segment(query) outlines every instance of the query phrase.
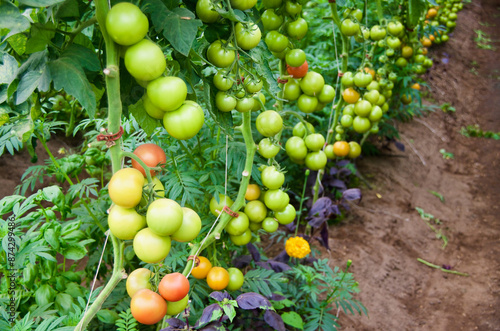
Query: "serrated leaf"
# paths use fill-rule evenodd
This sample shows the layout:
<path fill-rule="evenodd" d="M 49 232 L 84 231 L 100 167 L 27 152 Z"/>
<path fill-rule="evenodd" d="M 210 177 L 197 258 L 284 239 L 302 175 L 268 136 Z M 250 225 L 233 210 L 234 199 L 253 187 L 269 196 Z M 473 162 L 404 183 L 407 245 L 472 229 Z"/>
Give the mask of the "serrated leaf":
<path fill-rule="evenodd" d="M 64 89 L 69 94 L 75 97 L 87 111 L 90 118 L 94 118 L 96 107 L 96 98 L 91 86 L 81 67 L 73 61 L 66 57 L 64 57 L 48 63 L 53 81 L 55 90 Z"/>
<path fill-rule="evenodd" d="M 54 24 L 50 21 L 45 24 L 41 24 L 37 23 L 32 25 L 30 31 L 30 37 L 27 41 L 26 46 L 26 53 L 29 54 L 37 52 L 42 51 L 47 48 L 47 46 L 52 39 L 55 35 L 55 28 Z"/>
<path fill-rule="evenodd" d="M 200 20 L 196 19 L 194 13 L 185 8 L 174 8 L 173 10 L 169 10 L 160 0 L 148 0 L 144 6 L 144 11 L 150 13 L 156 32 L 163 32 L 164 37 L 169 41 L 174 49 L 185 56 L 188 56 L 193 42 L 198 32 L 198 27 L 202 26 L 203 24 Z"/>
<path fill-rule="evenodd" d="M 43 81 L 45 79 L 47 79 L 48 68 L 45 66 L 42 70 L 36 71 L 30 71 L 25 74 L 21 79 L 18 86 L 16 96 L 16 106 L 26 101 L 35 90 Z"/>
<path fill-rule="evenodd" d="M 143 101 L 141 98 L 135 105 L 129 105 L 128 110 L 134 117 L 140 126 L 146 133 L 149 137 L 153 134 L 157 127 L 160 127 L 161 125 L 160 121 L 149 116 L 144 108 Z"/>
<path fill-rule="evenodd" d="M 100 65 L 99 60 L 96 53 L 90 49 L 81 45 L 76 44 L 72 44 L 67 48 L 65 50 L 61 55 L 61 57 L 65 57 L 70 59 L 74 61 L 81 67 L 86 70 L 95 72 L 100 70 Z"/>
<path fill-rule="evenodd" d="M 8 29 L 9 33 L 4 37 L 3 41 L 11 36 L 24 31 L 30 28 L 30 24 L 27 18 L 22 15 L 17 7 L 13 4 L 7 1 L 0 1 L 0 29 Z"/>

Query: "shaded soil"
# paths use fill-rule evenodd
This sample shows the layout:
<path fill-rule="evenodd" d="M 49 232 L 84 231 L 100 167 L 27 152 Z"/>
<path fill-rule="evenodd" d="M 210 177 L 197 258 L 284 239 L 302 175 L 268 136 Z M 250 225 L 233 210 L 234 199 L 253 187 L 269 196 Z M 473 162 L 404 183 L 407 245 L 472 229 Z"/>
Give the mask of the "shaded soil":
<path fill-rule="evenodd" d="M 407 124 L 398 124 L 401 140 L 405 147 L 405 152 L 398 151 L 393 145 L 379 157 L 366 157 L 358 163 L 359 169 L 369 182 L 371 189 L 365 187 L 363 200 L 344 223 L 331 229 L 332 265 L 345 265 L 348 258 L 354 260 L 351 269 L 362 290 L 358 297 L 368 309 L 369 316 L 348 316 L 341 314 L 339 320 L 344 330 L 500 330 L 500 141 L 482 138 L 468 138 L 459 133 L 463 126 L 478 124 L 483 130 L 500 131 L 500 51 L 478 49 L 474 41 L 476 29 L 489 33 L 492 40 L 500 40 L 500 1 L 475 1 L 459 14 L 456 30 L 448 43 L 433 50 L 432 55 L 435 65 L 425 79 L 430 87 L 429 101 L 439 106 L 447 101 L 456 108 L 456 113 L 445 113 L 440 110 Z M 431 224 L 448 238 L 448 245 L 442 249 L 443 240 L 438 239 L 416 210 L 416 206 L 439 219 L 442 224 Z M 445 265 L 471 276 L 467 277 L 442 272 L 418 262 L 417 257 L 440 266 Z M 454 155 L 454 159 L 443 159 L 441 148 Z M 445 198 L 444 203 L 429 191 L 439 192 Z"/>
<path fill-rule="evenodd" d="M 483 130 L 500 131 L 500 51 L 478 49 L 474 40 L 476 29 L 489 33 L 492 40 L 500 40 L 500 1 L 482 0 L 468 5 L 459 15 L 457 27 L 449 42 L 432 50 L 435 65 L 425 79 L 430 87 L 429 102 L 438 105 L 448 102 L 456 108 L 456 113 L 445 113 L 440 110 L 407 124 L 398 124 L 401 141 L 406 147 L 405 152 L 400 152 L 392 145 L 379 157 L 366 157 L 358 162 L 358 167 L 372 188 L 363 187 L 363 200 L 341 224 L 332 227 L 330 243 L 332 250 L 328 256 L 333 266 L 344 266 L 348 259 L 354 261 L 351 270 L 360 285 L 361 292 L 357 297 L 368 309 L 370 315 L 360 317 L 340 313 L 339 320 L 343 330 L 500 330 L 500 141 L 481 138 L 469 138 L 460 134 L 460 128 L 477 123 Z M 16 156 L 5 155 L 0 158 L 0 198 L 12 194 L 24 170 L 31 165 L 28 154 L 24 152 Z M 437 238 L 416 210 L 416 206 L 439 219 L 440 224 L 431 223 L 448 238 L 448 245 L 442 249 L 443 241 Z M 471 275 L 467 277 L 442 272 L 418 262 L 417 257 L 438 265 L 446 265 L 455 270 Z M 57 138 L 51 141 L 51 149 L 54 154 L 62 147 L 70 149 L 66 142 Z M 40 165 L 49 156 L 38 146 Z M 454 159 L 443 159 L 440 149 L 453 153 Z M 444 203 L 429 191 L 439 192 L 444 198 Z"/>

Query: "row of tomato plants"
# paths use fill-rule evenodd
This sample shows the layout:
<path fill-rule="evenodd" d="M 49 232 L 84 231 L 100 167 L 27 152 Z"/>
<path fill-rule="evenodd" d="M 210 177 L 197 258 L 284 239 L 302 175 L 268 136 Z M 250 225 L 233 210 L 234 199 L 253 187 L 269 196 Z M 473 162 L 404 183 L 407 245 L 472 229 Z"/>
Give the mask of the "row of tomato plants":
<path fill-rule="evenodd" d="M 188 323 L 200 329 L 222 325 L 227 319 L 234 322 L 231 327 L 243 327 L 256 317 L 272 328 L 332 329 L 337 326 L 331 303 L 347 312 L 366 311 L 351 295 L 358 289 L 350 274 L 328 267 L 328 260 L 303 259 L 312 252 L 309 243 L 315 238 L 328 249 L 328 220 L 341 218 L 340 206 L 348 209 L 348 201 L 360 199 L 359 190 L 346 189 L 356 168 L 345 160 L 357 158 L 370 133 L 393 137 L 389 119 L 413 116 L 420 86 L 414 78 L 432 66 L 425 46 L 446 41 L 462 6 L 461 1 L 414 1 L 362 2 L 350 1 L 315 4 L 280 0 L 215 2 L 201 0 L 194 4 L 145 1 L 141 7 L 125 2 L 109 7 L 105 1 L 77 5 L 77 14 L 65 12 L 59 3 L 29 12 L 33 21 L 28 33 L 22 30 L 10 32 L 3 65 L 12 59 L 25 64 L 2 81 L 5 92 L 1 123 L 12 130 L 11 149 L 21 140 L 35 156 L 33 142 L 40 141 L 52 158 L 49 167 L 30 169 L 20 190 L 24 192 L 47 174 L 53 174 L 72 185 L 67 194 L 52 186 L 28 198 L 13 196 L 2 199 L 2 214 L 13 212 L 19 226 L 3 235 L 3 243 L 13 238 L 13 249 L 3 244 L 6 267 L 10 250 L 17 266 L 23 269 L 21 287 L 37 280 L 37 288 L 16 300 L 19 321 L 34 319 L 38 323 L 52 304 L 60 311 L 45 326 L 76 325 L 76 329 L 85 329 L 97 313 L 100 321 L 132 330 L 134 320 L 166 329 L 186 326 L 182 320 L 164 318 L 185 312 Z M 56 260 L 57 254 L 76 261 L 86 256 L 86 247 L 104 249 L 106 226 L 114 252 L 103 251 L 104 263 L 114 264 L 111 275 L 99 268 L 98 249 L 87 266 L 87 282 L 93 272 L 108 282 L 87 308 L 83 298 L 90 293 L 80 285 L 82 273 Z M 85 154 L 56 159 L 47 147 L 46 139 L 60 124 L 86 132 Z M 285 250 L 275 258 L 267 257 L 261 242 L 285 241 Z M 101 87 L 95 63 L 86 57 L 99 48 L 105 83 Z M 97 192 L 104 185 L 110 159 L 113 174 L 107 188 Z M 321 69 L 313 60 L 333 62 L 332 71 Z M 235 300 L 227 292 L 208 295 L 208 289 L 240 294 Z M 97 130 L 107 112 L 106 134 Z M 147 136 L 158 144 L 136 145 Z M 76 89 L 82 76 L 92 84 Z M 82 166 L 92 177 L 80 181 Z M 49 10 L 55 11 L 56 25 L 48 18 Z M 12 13 L 12 5 L 3 5 L 2 13 Z M 130 306 L 132 315 L 116 313 Z M 323 19 L 308 19 L 315 14 L 325 14 Z M 83 92 L 89 87 L 94 103 Z M 130 157 L 132 168 L 121 166 Z M 122 116 L 122 104 L 131 119 Z M 38 3 L 21 4 L 35 9 Z M 52 203 L 53 207 L 43 206 L 42 200 Z M 107 328 L 93 323 L 91 329 Z M 205 306 L 210 297 L 215 303 Z M 100 31 L 92 29 L 97 21 Z M 84 214 L 83 222 L 74 221 Z M 4 276 L 2 286 L 9 287 Z"/>

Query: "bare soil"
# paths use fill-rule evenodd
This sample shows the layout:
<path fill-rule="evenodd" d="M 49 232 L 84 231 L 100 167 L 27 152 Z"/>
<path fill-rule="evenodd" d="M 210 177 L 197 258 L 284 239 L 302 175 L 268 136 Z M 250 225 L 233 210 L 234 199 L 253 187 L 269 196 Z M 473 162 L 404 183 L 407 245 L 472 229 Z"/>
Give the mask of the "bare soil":
<path fill-rule="evenodd" d="M 362 290 L 357 297 L 369 310 L 369 316 L 353 316 L 340 313 L 339 320 L 343 330 L 444 330 L 500 330 L 500 141 L 482 138 L 469 138 L 460 134 L 460 128 L 478 123 L 483 130 L 500 132 L 500 51 L 477 49 L 474 30 L 481 30 L 489 34 L 492 40 L 500 41 L 500 0 L 475 0 L 459 14 L 457 27 L 449 42 L 432 50 L 435 65 L 425 79 L 430 87 L 428 102 L 439 105 L 448 102 L 456 108 L 456 113 L 445 113 L 440 110 L 411 122 L 398 124 L 401 141 L 407 149 L 402 153 L 392 145 L 379 157 L 366 157 L 358 162 L 358 167 L 371 186 L 363 188 L 363 199 L 346 220 L 330 229 L 331 236 L 329 257 L 333 266 L 344 266 L 349 258 L 353 261 L 351 269 Z M 27 152 L 15 156 L 5 155 L 0 158 L 0 198 L 12 194 L 24 171 L 31 164 Z M 448 238 L 448 245 L 442 249 L 443 243 L 420 217 L 416 206 L 439 219 L 440 224 L 432 224 Z M 417 262 L 418 258 L 465 273 L 470 277 L 446 273 Z M 49 144 L 54 154 L 62 147 L 70 149 L 72 144 L 63 139 L 55 138 Z M 454 159 L 443 159 L 440 148 L 454 154 Z M 48 157 L 39 145 L 39 165 Z M 443 194 L 444 203 L 429 191 Z M 500 48 L 499 42 L 493 42 L 493 46 Z"/>

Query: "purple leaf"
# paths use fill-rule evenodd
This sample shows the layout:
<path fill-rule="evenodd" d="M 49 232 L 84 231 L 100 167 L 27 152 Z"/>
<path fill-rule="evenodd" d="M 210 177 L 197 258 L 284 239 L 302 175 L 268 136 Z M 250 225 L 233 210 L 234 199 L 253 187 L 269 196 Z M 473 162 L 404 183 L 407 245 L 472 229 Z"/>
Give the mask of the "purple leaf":
<path fill-rule="evenodd" d="M 162 329 L 159 331 L 171 331 L 175 330 L 184 329 L 186 325 L 185 322 L 177 318 L 170 318 L 165 321 L 167 324 L 168 322 L 168 327 Z"/>
<path fill-rule="evenodd" d="M 255 262 L 259 262 L 261 258 L 260 259 L 260 254 L 257 249 L 252 243 L 248 243 L 246 246 L 252 257 Z"/>
<path fill-rule="evenodd" d="M 311 218 L 311 220 L 307 223 L 312 227 L 317 228 L 321 226 L 327 219 L 322 217 L 313 217 L 315 218 Z"/>
<path fill-rule="evenodd" d="M 282 317 L 274 311 L 270 310 L 267 310 L 264 315 L 264 318 L 265 322 L 275 330 L 280 331 L 286 331 L 285 326 Z"/>
<path fill-rule="evenodd" d="M 252 258 L 250 255 L 244 255 L 236 258 L 232 261 L 233 266 L 237 268 L 241 269 L 247 266 L 251 262 Z"/>
<path fill-rule="evenodd" d="M 309 212 L 309 215 L 312 216 L 318 214 L 322 211 L 329 208 L 332 204 L 332 200 L 330 198 L 326 197 L 320 197 L 312 207 Z"/>
<path fill-rule="evenodd" d="M 342 201 L 341 204 L 344 208 L 345 210 L 349 211 L 350 209 L 350 207 L 348 203 L 344 201 Z"/>
<path fill-rule="evenodd" d="M 329 236 L 328 227 L 326 223 L 321 229 L 320 233 L 323 246 L 329 251 L 330 250 L 329 245 Z"/>
<path fill-rule="evenodd" d="M 262 262 L 258 262 L 255 264 L 261 267 L 268 270 L 272 270 L 268 262 L 264 262 L 260 261 Z"/>
<path fill-rule="evenodd" d="M 348 201 L 361 200 L 361 190 L 356 188 L 351 188 L 353 189 L 349 189 L 343 192 L 342 197 L 344 199 Z"/>
<path fill-rule="evenodd" d="M 226 291 L 222 292 L 218 291 L 213 291 L 209 296 L 219 302 L 224 301 L 222 300 L 227 299 L 231 300 L 232 298 Z"/>
<path fill-rule="evenodd" d="M 334 175 L 337 174 L 338 170 L 336 167 L 334 167 L 330 168 L 330 172 L 329 170 L 330 175 Z"/>
<path fill-rule="evenodd" d="M 255 308 L 266 309 L 271 309 L 272 307 L 268 299 L 261 295 L 253 292 L 248 292 L 242 294 L 236 298 L 239 307 L 246 310 L 257 309 Z"/>
<path fill-rule="evenodd" d="M 343 167 L 350 163 L 350 161 L 348 160 L 342 160 L 336 163 L 337 167 Z"/>
<path fill-rule="evenodd" d="M 352 171 L 350 169 L 346 168 L 343 168 L 339 170 L 338 176 L 341 177 L 346 177 L 350 175 L 351 175 Z"/>
<path fill-rule="evenodd" d="M 332 184 L 333 187 L 336 187 L 341 189 L 345 189 L 347 188 L 345 183 L 344 182 L 344 181 L 337 179 L 335 179 Z"/>
<path fill-rule="evenodd" d="M 289 257 L 286 251 L 287 250 L 284 250 L 272 260 L 285 263 L 289 262 Z"/>
<path fill-rule="evenodd" d="M 271 297 L 270 299 L 274 301 L 281 301 L 286 299 L 286 297 L 275 293 L 272 293 Z"/>
<path fill-rule="evenodd" d="M 403 152 L 405 151 L 405 145 L 402 143 L 398 141 L 394 141 L 394 143 L 397 149 Z"/>
<path fill-rule="evenodd" d="M 222 325 L 222 323 L 221 322 L 217 321 L 215 322 L 213 322 L 197 330 L 208 331 L 223 331 L 227 329 Z"/>
<path fill-rule="evenodd" d="M 296 224 L 293 222 L 294 223 L 287 224 L 285 227 L 291 232 L 295 231 Z"/>
<path fill-rule="evenodd" d="M 289 270 L 291 268 L 288 264 L 281 262 L 270 260 L 268 262 L 272 269 L 276 272 L 281 272 Z"/>
<path fill-rule="evenodd" d="M 340 210 L 338 205 L 335 204 L 331 206 L 330 211 L 332 214 L 339 215 L 341 214 Z"/>
<path fill-rule="evenodd" d="M 210 321 L 218 320 L 224 313 L 222 309 L 218 303 L 214 303 L 206 307 L 203 311 L 202 315 L 198 321 L 198 325 L 202 325 L 212 322 Z"/>

